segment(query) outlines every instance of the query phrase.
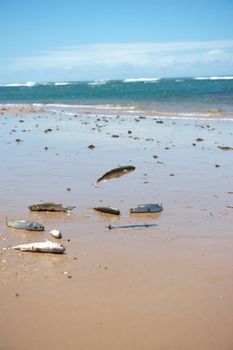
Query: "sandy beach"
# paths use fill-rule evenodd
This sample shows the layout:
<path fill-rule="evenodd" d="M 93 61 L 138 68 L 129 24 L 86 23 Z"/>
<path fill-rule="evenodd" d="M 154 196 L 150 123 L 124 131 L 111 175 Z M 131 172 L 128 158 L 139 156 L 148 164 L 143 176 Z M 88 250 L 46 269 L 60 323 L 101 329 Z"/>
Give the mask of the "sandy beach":
<path fill-rule="evenodd" d="M 0 186 L 1 208 L 0 233 L 0 350 L 74 349 L 87 350 L 95 349 L 108 350 L 233 350 L 233 251 L 233 150 L 224 150 L 219 147 L 233 147 L 233 121 L 214 119 L 170 119 L 144 115 L 126 116 L 109 116 L 107 112 L 94 115 L 77 111 L 68 115 L 61 110 L 52 113 L 47 111 L 1 110 L 0 129 L 1 179 Z M 65 254 L 59 255 L 51 254 L 29 253 L 5 249 L 13 245 L 46 240 L 58 241 L 48 233 L 52 229 L 60 229 L 63 236 L 60 241 L 66 248 Z M 46 232 L 30 232 L 15 230 L 5 224 L 5 217 L 36 220 L 46 226 Z M 77 207 L 70 214 L 29 212 L 28 205 L 49 201 Z M 107 171 L 121 165 L 133 165 L 137 169 L 130 174 L 95 185 L 95 181 Z M 164 211 L 154 214 L 130 214 L 128 209 L 143 203 L 162 203 Z M 120 209 L 121 216 L 99 213 L 92 209 L 101 205 L 110 205 Z M 158 224 L 154 227 L 109 230 L 106 226 L 144 224 Z"/>

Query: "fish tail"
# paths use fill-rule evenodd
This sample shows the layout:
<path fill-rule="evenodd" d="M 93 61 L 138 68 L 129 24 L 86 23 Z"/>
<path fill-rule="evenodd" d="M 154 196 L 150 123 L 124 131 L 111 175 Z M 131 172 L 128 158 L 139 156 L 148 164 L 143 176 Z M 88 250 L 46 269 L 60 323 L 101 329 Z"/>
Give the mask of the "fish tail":
<path fill-rule="evenodd" d="M 10 250 L 20 250 L 20 246 L 11 246 L 7 248 Z"/>

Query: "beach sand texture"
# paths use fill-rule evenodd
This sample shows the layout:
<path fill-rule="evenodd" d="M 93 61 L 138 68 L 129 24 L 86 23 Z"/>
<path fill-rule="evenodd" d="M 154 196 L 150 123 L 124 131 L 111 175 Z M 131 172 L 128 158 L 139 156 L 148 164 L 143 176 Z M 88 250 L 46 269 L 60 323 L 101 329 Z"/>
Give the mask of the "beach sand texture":
<path fill-rule="evenodd" d="M 233 151 L 224 151 L 217 146 L 233 146 L 233 124 L 231 120 L 175 120 L 150 117 L 94 116 L 86 114 L 65 115 L 62 111 L 55 113 L 26 113 L 22 112 L 12 113 L 2 111 L 0 125 L 1 179 L 0 184 L 1 209 L 0 232 L 0 350 L 58 349 L 145 350 L 233 350 L 233 230 Z M 17 244 L 41 241 L 47 239 L 64 244 L 67 253 L 61 255 L 30 253 L 4 249 Z M 29 232 L 15 230 L 6 226 L 4 217 L 36 220 L 46 226 L 46 232 Z M 49 201 L 77 207 L 70 214 L 30 212 L 27 206 L 36 203 Z M 136 167 L 135 171 L 122 177 L 94 185 L 96 180 L 107 171 L 121 165 L 132 165 Z M 129 209 L 142 203 L 162 203 L 165 210 L 156 214 L 130 214 Z M 120 217 L 93 211 L 94 206 L 110 205 L 121 210 Z M 153 223 L 156 227 L 109 230 L 106 225 L 113 225 Z M 64 238 L 58 240 L 50 235 L 52 229 L 60 229 Z"/>

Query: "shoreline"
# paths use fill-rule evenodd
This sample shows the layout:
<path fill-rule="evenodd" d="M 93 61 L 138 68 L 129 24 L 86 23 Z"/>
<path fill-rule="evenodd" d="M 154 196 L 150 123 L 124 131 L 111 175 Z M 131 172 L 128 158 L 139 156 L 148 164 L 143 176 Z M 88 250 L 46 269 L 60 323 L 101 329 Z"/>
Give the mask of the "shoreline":
<path fill-rule="evenodd" d="M 83 114 L 95 117 L 103 115 L 110 117 L 140 117 L 179 120 L 210 120 L 233 121 L 233 116 L 225 112 L 224 113 L 220 110 L 199 111 L 195 112 L 185 111 L 161 111 L 150 109 L 138 109 L 139 106 L 133 105 L 127 105 L 129 106 L 115 104 L 79 105 L 75 104 L 37 103 L 0 103 L 0 115 L 9 114 L 34 113 L 64 113 L 71 116 L 76 114 L 81 115 Z"/>

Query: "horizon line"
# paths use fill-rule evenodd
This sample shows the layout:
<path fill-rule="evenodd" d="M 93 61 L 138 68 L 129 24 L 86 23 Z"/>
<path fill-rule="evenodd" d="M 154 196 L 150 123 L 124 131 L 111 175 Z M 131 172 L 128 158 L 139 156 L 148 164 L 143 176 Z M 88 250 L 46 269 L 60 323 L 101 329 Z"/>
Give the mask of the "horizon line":
<path fill-rule="evenodd" d="M 50 84 L 69 84 L 83 82 L 81 83 L 90 82 L 99 82 L 121 81 L 126 83 L 137 82 L 153 82 L 158 81 L 164 79 L 182 79 L 205 80 L 213 80 L 211 81 L 220 80 L 233 80 L 233 74 L 225 74 L 223 75 L 203 75 L 191 76 L 193 75 L 187 76 L 172 76 L 154 77 L 150 76 L 144 77 L 140 77 L 114 78 L 110 78 L 90 79 L 64 80 L 34 81 L 30 80 L 17 82 L 4 82 L 0 83 L 0 87 L 16 87 L 22 85 L 29 87 L 33 87 L 37 84 L 45 85 Z"/>

